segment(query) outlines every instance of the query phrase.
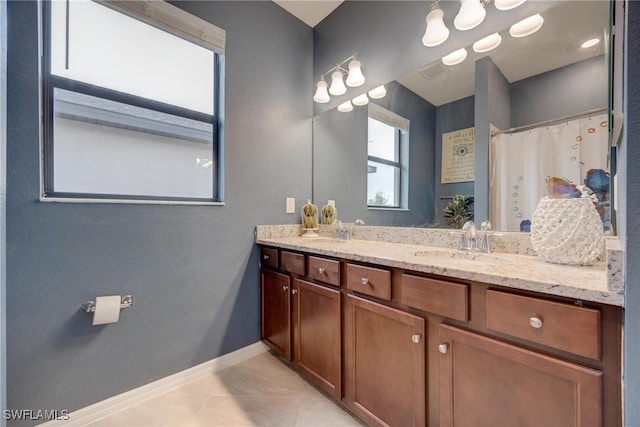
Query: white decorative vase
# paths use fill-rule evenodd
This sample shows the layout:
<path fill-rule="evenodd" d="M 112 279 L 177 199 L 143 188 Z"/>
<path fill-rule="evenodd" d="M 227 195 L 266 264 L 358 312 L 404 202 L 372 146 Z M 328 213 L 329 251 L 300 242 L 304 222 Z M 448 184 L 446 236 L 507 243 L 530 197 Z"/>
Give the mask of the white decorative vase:
<path fill-rule="evenodd" d="M 531 241 L 534 249 L 541 258 L 545 261 L 554 263 L 580 265 L 592 265 L 603 251 L 604 247 L 604 230 L 601 218 L 592 202 L 589 198 L 559 199 L 554 199 L 547 196 L 540 200 L 533 214 L 531 226 Z"/>

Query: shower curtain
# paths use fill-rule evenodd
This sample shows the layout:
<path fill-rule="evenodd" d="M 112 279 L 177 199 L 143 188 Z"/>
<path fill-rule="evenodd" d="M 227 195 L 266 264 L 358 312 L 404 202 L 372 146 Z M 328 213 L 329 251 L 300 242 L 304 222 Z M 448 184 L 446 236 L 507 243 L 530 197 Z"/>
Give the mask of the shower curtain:
<path fill-rule="evenodd" d="M 528 231 L 532 214 L 541 198 L 549 194 L 546 184 L 546 179 L 551 176 L 562 177 L 577 185 L 584 185 L 588 170 L 599 169 L 608 173 L 608 125 L 606 113 L 593 116 L 576 119 L 556 125 L 546 126 L 509 134 L 503 133 L 491 137 L 490 184 L 490 219 L 494 229 L 506 231 Z"/>

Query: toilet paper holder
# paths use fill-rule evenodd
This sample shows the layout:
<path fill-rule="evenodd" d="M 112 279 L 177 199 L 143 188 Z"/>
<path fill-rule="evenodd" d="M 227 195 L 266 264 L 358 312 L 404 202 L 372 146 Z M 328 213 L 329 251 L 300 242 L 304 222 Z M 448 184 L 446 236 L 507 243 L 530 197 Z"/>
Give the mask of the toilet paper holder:
<path fill-rule="evenodd" d="M 133 301 L 132 295 L 125 295 L 121 297 L 121 301 L 120 308 L 122 309 L 132 307 Z M 84 303 L 81 308 L 88 313 L 95 312 L 96 307 L 95 306 L 95 300 L 91 300 Z"/>

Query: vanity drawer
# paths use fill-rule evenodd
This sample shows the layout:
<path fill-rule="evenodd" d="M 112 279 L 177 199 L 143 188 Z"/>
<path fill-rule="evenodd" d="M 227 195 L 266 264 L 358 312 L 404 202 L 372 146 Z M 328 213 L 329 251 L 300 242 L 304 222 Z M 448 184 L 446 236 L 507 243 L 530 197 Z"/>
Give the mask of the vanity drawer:
<path fill-rule="evenodd" d="M 303 254 L 295 253 L 283 250 L 280 254 L 280 269 L 285 271 L 298 274 L 304 276 L 305 272 L 305 258 Z"/>
<path fill-rule="evenodd" d="M 352 264 L 347 264 L 347 289 L 355 291 L 364 294 L 387 300 L 391 300 L 391 275 L 390 271 L 382 269 Z"/>
<path fill-rule="evenodd" d="M 261 247 L 260 260 L 262 267 L 269 267 L 277 269 L 279 264 L 278 249 L 272 248 Z"/>
<path fill-rule="evenodd" d="M 405 305 L 438 315 L 456 320 L 464 321 L 468 321 L 468 285 L 422 277 L 406 274 L 402 274 L 399 286 L 400 292 L 400 302 Z"/>
<path fill-rule="evenodd" d="M 589 358 L 599 360 L 601 356 L 601 316 L 599 310 L 544 300 L 538 298 L 522 296 L 493 290 L 488 290 L 486 294 L 486 304 L 487 308 L 486 325 L 488 329 Z"/>
<path fill-rule="evenodd" d="M 340 286 L 340 261 L 312 256 L 308 256 L 308 269 L 307 277 L 333 285 Z"/>

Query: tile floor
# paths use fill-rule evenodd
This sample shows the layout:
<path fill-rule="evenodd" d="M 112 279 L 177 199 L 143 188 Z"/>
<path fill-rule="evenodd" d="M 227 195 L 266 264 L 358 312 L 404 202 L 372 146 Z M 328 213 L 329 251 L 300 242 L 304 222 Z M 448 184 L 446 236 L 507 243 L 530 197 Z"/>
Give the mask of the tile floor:
<path fill-rule="evenodd" d="M 271 352 L 266 352 L 207 377 L 201 379 L 90 424 L 89 427 L 159 427 L 163 426 L 172 427 L 182 426 L 187 427 L 207 426 L 224 427 L 265 426 L 294 427 L 332 427 L 355 426 L 360 427 L 365 425 L 305 380 L 292 369 L 280 361 Z"/>

